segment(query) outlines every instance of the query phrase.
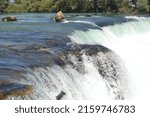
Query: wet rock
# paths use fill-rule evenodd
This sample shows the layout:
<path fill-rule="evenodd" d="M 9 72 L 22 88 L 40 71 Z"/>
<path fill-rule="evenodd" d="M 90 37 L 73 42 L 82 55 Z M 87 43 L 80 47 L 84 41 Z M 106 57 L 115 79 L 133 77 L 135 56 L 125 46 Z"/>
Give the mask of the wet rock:
<path fill-rule="evenodd" d="M 75 17 L 80 16 L 78 14 L 75 14 L 71 15 L 71 17 Z"/>
<path fill-rule="evenodd" d="M 63 91 L 61 91 L 58 96 L 56 96 L 57 101 L 58 100 L 61 100 L 62 99 L 64 95 L 65 95 L 67 94 Z"/>
<path fill-rule="evenodd" d="M 56 22 L 63 22 L 65 18 L 63 13 L 61 12 L 63 11 L 59 11 L 55 16 L 55 18 L 54 18 Z"/>
<path fill-rule="evenodd" d="M 4 17 L 3 16 L 2 21 L 7 22 L 17 21 L 17 18 L 14 16 L 7 16 L 9 17 Z"/>
<path fill-rule="evenodd" d="M 0 84 L 0 100 L 1 100 L 13 97 L 20 97 L 30 94 L 32 91 L 32 86 L 28 85 L 21 84 L 17 83 L 10 83 L 6 84 Z"/>

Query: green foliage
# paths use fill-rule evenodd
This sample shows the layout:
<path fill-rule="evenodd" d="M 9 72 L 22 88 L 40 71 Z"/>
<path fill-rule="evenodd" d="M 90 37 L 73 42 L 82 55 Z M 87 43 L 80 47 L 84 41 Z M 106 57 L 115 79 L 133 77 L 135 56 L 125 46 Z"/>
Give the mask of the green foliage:
<path fill-rule="evenodd" d="M 131 12 L 131 8 L 130 10 L 128 6 L 124 6 L 119 9 L 119 13 L 129 14 L 130 13 L 134 13 L 132 12 Z"/>
<path fill-rule="evenodd" d="M 5 11 L 6 12 L 10 13 L 11 12 L 17 12 L 15 13 L 22 12 L 26 12 L 25 7 L 21 5 L 20 5 L 13 4 L 9 5 Z"/>
<path fill-rule="evenodd" d="M 150 12 L 150 0 L 15 0 L 15 2 L 13 4 L 8 2 L 10 0 L 0 0 L 0 12 L 57 12 L 60 10 L 64 12 L 78 12 L 93 12 L 98 13 L 96 12 L 107 13 L 133 13 L 138 12 L 143 13 Z"/>
<path fill-rule="evenodd" d="M 0 0 L 0 13 L 6 11 L 4 10 L 8 7 L 9 3 L 8 0 Z"/>
<path fill-rule="evenodd" d="M 146 0 L 138 0 L 137 4 L 138 10 L 140 13 L 144 13 L 148 12 L 149 8 L 148 10 L 149 7 L 148 6 L 148 1 Z"/>

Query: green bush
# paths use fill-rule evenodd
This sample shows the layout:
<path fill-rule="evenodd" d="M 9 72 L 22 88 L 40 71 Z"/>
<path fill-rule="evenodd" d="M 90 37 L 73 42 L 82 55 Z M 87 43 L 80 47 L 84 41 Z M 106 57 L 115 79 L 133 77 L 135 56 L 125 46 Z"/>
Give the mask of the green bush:
<path fill-rule="evenodd" d="M 24 6 L 20 5 L 13 4 L 9 5 L 5 11 L 6 12 L 11 13 L 9 12 L 14 13 L 23 12 L 27 12 L 27 10 Z"/>
<path fill-rule="evenodd" d="M 127 14 L 131 13 L 131 8 L 130 10 L 128 6 L 124 6 L 119 9 L 119 13 Z"/>
<path fill-rule="evenodd" d="M 148 0 L 138 0 L 138 12 L 143 13 L 145 13 L 149 11 Z"/>
<path fill-rule="evenodd" d="M 136 13 L 145 13 L 149 12 L 150 8 L 150 0 L 14 0 L 16 1 L 13 4 L 8 2 L 10 0 L 0 0 L 0 12 L 56 12 L 60 10 L 64 12 L 96 12 L 107 13 L 105 12 L 114 13 L 123 13 L 127 14 Z M 149 3 L 147 2 L 149 1 Z"/>
<path fill-rule="evenodd" d="M 3 12 L 5 12 L 5 10 L 9 5 L 9 4 L 8 0 L 0 0 L 0 13 Z"/>

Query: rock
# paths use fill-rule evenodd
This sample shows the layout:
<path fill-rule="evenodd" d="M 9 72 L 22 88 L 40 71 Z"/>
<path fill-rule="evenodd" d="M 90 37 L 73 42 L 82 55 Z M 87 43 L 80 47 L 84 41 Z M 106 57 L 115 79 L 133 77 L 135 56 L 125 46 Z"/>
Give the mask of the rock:
<path fill-rule="evenodd" d="M 64 95 L 65 95 L 67 94 L 63 91 L 61 91 L 58 96 L 56 96 L 57 101 L 58 100 L 61 100 L 62 99 Z"/>
<path fill-rule="evenodd" d="M 59 11 L 55 16 L 55 18 L 54 18 L 56 22 L 63 22 L 65 18 L 63 13 L 61 12 L 63 11 Z"/>
<path fill-rule="evenodd" d="M 32 86 L 31 85 L 27 85 L 16 83 L 7 83 L 9 84 L 6 83 L 4 84 L 0 84 L 0 100 L 8 99 L 12 97 L 22 97 L 32 93 Z"/>
<path fill-rule="evenodd" d="M 14 16 L 7 16 L 9 17 L 4 17 L 3 16 L 2 21 L 9 22 L 13 21 L 17 21 L 17 18 Z"/>
<path fill-rule="evenodd" d="M 71 17 L 75 17 L 80 16 L 78 14 L 75 14 L 71 15 Z"/>

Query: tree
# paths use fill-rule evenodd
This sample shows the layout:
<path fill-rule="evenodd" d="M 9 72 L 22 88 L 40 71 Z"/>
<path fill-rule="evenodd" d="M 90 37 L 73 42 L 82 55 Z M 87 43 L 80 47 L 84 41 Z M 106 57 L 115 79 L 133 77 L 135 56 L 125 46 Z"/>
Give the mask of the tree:
<path fill-rule="evenodd" d="M 149 11 L 148 8 L 149 10 L 148 1 L 146 0 L 138 0 L 137 5 L 139 14 L 140 13 L 145 13 Z"/>
<path fill-rule="evenodd" d="M 98 11 L 98 0 L 93 0 L 94 12 L 97 13 Z"/>
<path fill-rule="evenodd" d="M 3 13 L 8 6 L 9 4 L 9 0 L 0 0 L 0 13 Z"/>
<path fill-rule="evenodd" d="M 122 2 L 124 1 L 120 0 L 107 0 L 107 7 L 109 12 L 118 12 L 120 10 L 118 9 L 122 7 Z"/>
<path fill-rule="evenodd" d="M 139 0 L 131 0 L 132 6 L 136 8 L 137 8 L 137 1 Z"/>
<path fill-rule="evenodd" d="M 93 12 L 97 13 L 98 12 L 98 8 L 99 0 L 90 0 L 90 6 Z"/>
<path fill-rule="evenodd" d="M 149 12 L 149 16 L 150 14 L 150 0 L 148 0 Z"/>
<path fill-rule="evenodd" d="M 57 12 L 60 10 L 64 12 L 93 12 L 98 13 L 96 12 L 111 13 L 136 13 L 140 12 L 141 13 L 145 13 L 149 12 L 150 14 L 150 0 L 14 0 L 14 2 L 13 3 L 9 3 L 10 0 L 0 0 L 0 12 Z"/>

